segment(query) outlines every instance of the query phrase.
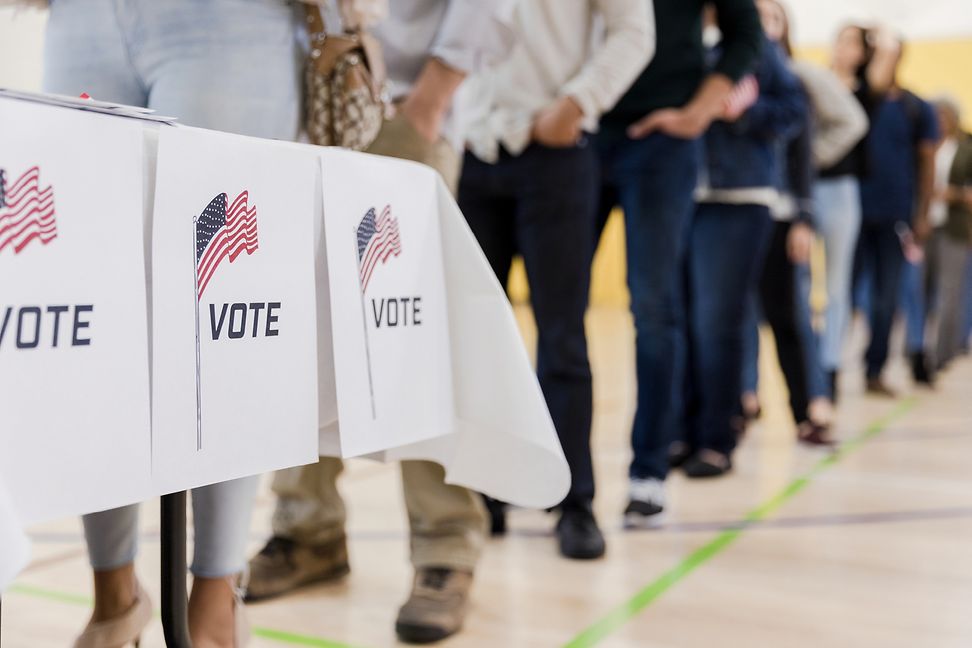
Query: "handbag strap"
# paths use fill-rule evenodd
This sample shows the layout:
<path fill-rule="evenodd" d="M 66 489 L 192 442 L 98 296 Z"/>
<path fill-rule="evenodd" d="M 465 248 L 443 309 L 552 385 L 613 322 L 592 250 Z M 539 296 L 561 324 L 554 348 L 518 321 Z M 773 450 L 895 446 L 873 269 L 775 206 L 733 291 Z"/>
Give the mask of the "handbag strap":
<path fill-rule="evenodd" d="M 316 2 L 310 2 L 306 8 L 306 15 L 308 31 L 311 41 L 317 43 L 322 42 L 326 36 L 326 24 L 321 9 L 321 5 Z M 349 0 L 336 0 L 343 24 L 343 31 L 348 34 L 357 34 L 363 31 L 362 27 L 354 17 L 354 13 L 351 9 Z"/>
<path fill-rule="evenodd" d="M 306 15 L 308 34 L 310 40 L 314 47 L 321 47 L 326 36 L 326 26 L 320 6 L 316 3 L 309 3 L 306 7 Z"/>

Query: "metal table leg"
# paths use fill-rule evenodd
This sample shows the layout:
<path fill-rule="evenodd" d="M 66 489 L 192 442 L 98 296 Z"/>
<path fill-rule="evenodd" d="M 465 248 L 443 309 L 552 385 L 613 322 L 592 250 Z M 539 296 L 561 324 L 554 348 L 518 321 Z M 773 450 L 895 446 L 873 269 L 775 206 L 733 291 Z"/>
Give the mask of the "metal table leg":
<path fill-rule="evenodd" d="M 171 648 L 192 648 L 188 628 L 187 568 L 186 545 L 186 492 L 182 491 L 161 497 L 161 614 L 166 645 Z"/>

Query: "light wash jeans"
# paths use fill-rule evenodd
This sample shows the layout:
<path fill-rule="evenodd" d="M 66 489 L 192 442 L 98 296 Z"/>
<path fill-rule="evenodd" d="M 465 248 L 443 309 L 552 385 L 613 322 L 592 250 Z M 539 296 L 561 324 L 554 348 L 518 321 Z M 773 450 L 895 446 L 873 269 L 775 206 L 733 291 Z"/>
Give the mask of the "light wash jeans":
<path fill-rule="evenodd" d="M 928 267 L 923 263 L 914 264 L 907 260 L 903 267 L 901 286 L 900 307 L 904 314 L 906 325 L 905 350 L 908 355 L 925 351 L 925 331 L 929 305 L 924 283 Z"/>
<path fill-rule="evenodd" d="M 827 304 L 825 312 L 825 325 L 820 342 L 820 365 L 824 371 L 834 371 L 840 368 L 844 340 L 851 318 L 851 289 L 853 278 L 854 258 L 861 222 L 861 209 L 859 181 L 851 176 L 835 178 L 825 178 L 818 180 L 814 187 L 814 199 L 817 207 L 816 220 L 817 233 L 823 240 L 825 248 Z"/>
<path fill-rule="evenodd" d="M 297 137 L 300 106 L 300 52 L 296 39 L 298 24 L 293 3 L 277 0 L 53 0 L 47 28 L 44 69 L 44 90 L 74 96 L 86 91 L 92 98 L 154 108 L 160 113 L 177 117 L 183 124 L 260 137 L 293 140 Z M 191 570 L 198 577 L 212 578 L 228 576 L 243 571 L 251 510 L 257 486 L 257 476 L 195 489 L 192 494 L 195 529 L 195 550 Z M 84 523 L 91 564 L 95 570 L 108 570 L 133 562 L 137 549 L 138 505 L 134 505 L 85 516 Z"/>

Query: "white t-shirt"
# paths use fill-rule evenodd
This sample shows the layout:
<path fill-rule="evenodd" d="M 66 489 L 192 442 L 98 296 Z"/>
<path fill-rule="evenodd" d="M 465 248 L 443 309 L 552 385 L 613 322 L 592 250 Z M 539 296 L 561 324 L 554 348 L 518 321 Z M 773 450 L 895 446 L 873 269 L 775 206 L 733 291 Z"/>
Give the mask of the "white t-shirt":
<path fill-rule="evenodd" d="M 935 190 L 934 195 L 939 196 L 947 188 L 950 173 L 958 147 L 958 141 L 952 137 L 943 142 L 936 153 L 935 168 Z M 948 214 L 948 202 L 936 197 L 932 202 L 930 209 L 930 222 L 933 227 L 939 227 L 945 224 Z"/>

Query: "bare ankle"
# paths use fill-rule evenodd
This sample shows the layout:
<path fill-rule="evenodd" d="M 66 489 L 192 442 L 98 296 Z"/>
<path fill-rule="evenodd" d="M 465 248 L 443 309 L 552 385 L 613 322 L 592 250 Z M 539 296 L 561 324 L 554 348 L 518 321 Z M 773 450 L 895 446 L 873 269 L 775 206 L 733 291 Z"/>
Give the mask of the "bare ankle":
<path fill-rule="evenodd" d="M 137 587 L 133 564 L 129 564 L 115 569 L 94 572 L 95 605 L 92 616 L 92 622 L 99 622 L 119 617 L 129 610 L 135 602 L 137 593 Z"/>
<path fill-rule="evenodd" d="M 193 581 L 189 602 L 188 617 L 190 634 L 194 645 L 198 648 L 233 648 L 235 640 L 235 617 L 236 599 L 231 579 L 225 578 L 210 579 L 197 577 Z"/>

